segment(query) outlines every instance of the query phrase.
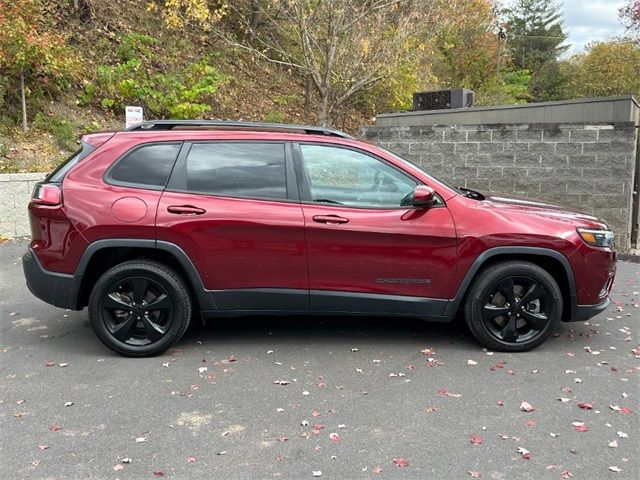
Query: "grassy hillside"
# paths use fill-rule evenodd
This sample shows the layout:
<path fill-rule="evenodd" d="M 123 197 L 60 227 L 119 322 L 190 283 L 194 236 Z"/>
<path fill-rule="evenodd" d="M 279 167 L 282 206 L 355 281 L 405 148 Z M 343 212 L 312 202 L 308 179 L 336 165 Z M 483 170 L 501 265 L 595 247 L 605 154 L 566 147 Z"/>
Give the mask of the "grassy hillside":
<path fill-rule="evenodd" d="M 5 103 L 0 122 L 0 173 L 49 170 L 76 149 L 79 136 L 86 131 L 119 129 L 124 127 L 124 114 L 118 104 L 118 92 L 124 83 L 144 79 L 139 86 L 142 103 L 154 101 L 158 105 L 156 114 L 147 107 L 145 113 L 146 118 L 169 116 L 164 110 L 167 97 L 182 88 L 181 82 L 191 89 L 173 103 L 174 109 L 187 108 L 181 102 L 197 89 L 204 90 L 201 103 L 211 109 L 195 116 L 203 118 L 301 123 L 315 123 L 315 99 L 305 106 L 305 82 L 295 72 L 259 59 L 243 51 L 229 48 L 199 29 L 169 30 L 156 12 L 147 11 L 143 2 L 132 0 L 93 2 L 77 11 L 70 6 L 72 2 L 57 0 L 46 3 L 46 15 L 57 31 L 63 35 L 72 52 L 74 67 L 72 80 L 53 94 L 32 89 L 27 97 L 29 125 L 29 133 L 23 134 L 18 124 L 17 101 Z M 333 125 L 337 128 L 355 133 L 361 125 L 369 123 L 373 112 L 358 109 L 352 105 L 345 108 Z M 190 86 L 187 72 L 194 68 L 211 72 L 214 86 Z M 5 84 L 9 100 L 18 98 L 19 84 Z"/>

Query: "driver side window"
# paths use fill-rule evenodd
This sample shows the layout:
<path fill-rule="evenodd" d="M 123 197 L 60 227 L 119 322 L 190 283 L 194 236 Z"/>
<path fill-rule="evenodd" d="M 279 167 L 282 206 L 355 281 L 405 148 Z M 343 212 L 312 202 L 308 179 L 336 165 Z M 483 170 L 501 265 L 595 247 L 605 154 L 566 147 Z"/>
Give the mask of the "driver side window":
<path fill-rule="evenodd" d="M 349 206 L 381 208 L 398 208 L 411 196 L 417 183 L 396 169 L 373 157 L 350 149 L 319 145 L 307 145 L 303 144 L 299 146 L 302 152 L 304 169 L 308 180 L 312 201 L 318 203 L 339 204 Z"/>

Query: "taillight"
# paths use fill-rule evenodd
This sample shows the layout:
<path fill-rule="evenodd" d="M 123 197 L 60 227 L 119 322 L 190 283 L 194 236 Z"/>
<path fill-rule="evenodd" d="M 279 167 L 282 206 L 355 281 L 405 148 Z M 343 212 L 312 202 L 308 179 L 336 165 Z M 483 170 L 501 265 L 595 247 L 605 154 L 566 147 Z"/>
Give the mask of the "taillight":
<path fill-rule="evenodd" d="M 35 187 L 32 199 L 33 202 L 46 205 L 60 205 L 62 202 L 62 193 L 60 184 L 46 183 L 38 183 Z"/>

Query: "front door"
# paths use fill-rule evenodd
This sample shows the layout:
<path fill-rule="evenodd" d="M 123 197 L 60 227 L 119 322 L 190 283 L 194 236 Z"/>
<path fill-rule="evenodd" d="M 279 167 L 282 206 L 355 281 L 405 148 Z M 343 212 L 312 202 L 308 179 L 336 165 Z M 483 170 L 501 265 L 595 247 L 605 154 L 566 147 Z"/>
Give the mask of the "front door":
<path fill-rule="evenodd" d="M 299 167 L 298 172 L 302 176 L 301 191 L 306 228 L 312 310 L 355 311 L 385 313 L 434 313 L 444 303 L 428 302 L 432 299 L 446 299 L 452 295 L 452 279 L 456 262 L 456 234 L 451 214 L 441 200 L 430 208 L 415 209 L 409 205 L 417 180 L 386 161 L 361 150 L 324 144 L 301 144 L 297 147 Z"/>
<path fill-rule="evenodd" d="M 205 288 L 211 292 L 217 308 L 221 310 L 306 310 L 308 306 L 308 282 L 303 213 L 298 198 L 292 164 L 288 153 L 290 146 L 282 142 L 221 142 L 195 142 L 187 145 L 177 162 L 168 185 L 160 200 L 157 216 L 157 240 L 175 243 L 184 250 L 197 268 Z"/>

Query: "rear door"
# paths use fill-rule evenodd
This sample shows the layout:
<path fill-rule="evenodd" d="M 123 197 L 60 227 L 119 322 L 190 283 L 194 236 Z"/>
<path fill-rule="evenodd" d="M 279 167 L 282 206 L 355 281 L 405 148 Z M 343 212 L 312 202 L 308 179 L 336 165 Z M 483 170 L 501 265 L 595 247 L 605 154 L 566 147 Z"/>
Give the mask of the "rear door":
<path fill-rule="evenodd" d="M 456 235 L 452 217 L 442 200 L 430 208 L 416 209 L 410 206 L 412 193 L 418 181 L 393 165 L 367 152 L 350 147 L 322 144 L 300 144 L 297 149 L 301 182 L 300 188 L 306 225 L 312 310 L 322 310 L 403 313 L 430 312 L 425 298 L 442 299 L 449 297 L 456 260 Z"/>
<path fill-rule="evenodd" d="M 167 187 L 160 200 L 156 222 L 158 240 L 171 242 L 181 247 L 195 264 L 206 289 L 211 291 L 218 309 L 249 310 L 306 310 L 308 306 L 308 278 L 303 216 L 290 152 L 291 146 L 285 142 L 229 141 L 187 143 L 181 153 Z"/>

